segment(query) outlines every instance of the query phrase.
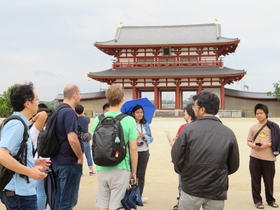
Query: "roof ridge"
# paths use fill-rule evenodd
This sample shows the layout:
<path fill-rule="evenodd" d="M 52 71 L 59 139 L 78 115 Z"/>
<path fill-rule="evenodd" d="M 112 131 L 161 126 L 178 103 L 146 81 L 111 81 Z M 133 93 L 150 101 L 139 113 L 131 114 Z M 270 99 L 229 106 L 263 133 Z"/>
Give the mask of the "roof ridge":
<path fill-rule="evenodd" d="M 154 28 L 169 27 L 173 27 L 171 28 L 177 27 L 196 26 L 213 26 L 217 24 L 214 23 L 206 23 L 202 24 L 197 24 L 181 25 L 158 25 L 142 26 L 123 26 L 120 28 Z"/>

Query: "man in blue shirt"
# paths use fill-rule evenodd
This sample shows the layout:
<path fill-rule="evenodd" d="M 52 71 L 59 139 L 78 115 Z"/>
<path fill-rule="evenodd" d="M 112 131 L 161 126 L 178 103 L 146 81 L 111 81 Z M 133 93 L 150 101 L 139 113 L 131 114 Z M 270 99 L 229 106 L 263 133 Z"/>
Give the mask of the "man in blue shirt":
<path fill-rule="evenodd" d="M 60 149 L 57 155 L 52 158 L 52 168 L 56 178 L 56 188 L 55 203 L 54 210 L 72 210 L 77 203 L 78 199 L 78 194 L 81 176 L 82 174 L 83 154 L 82 149 L 82 143 L 78 136 L 78 118 L 74 109 L 79 104 L 80 100 L 80 90 L 75 84 L 70 84 L 65 87 L 64 92 L 64 98 L 63 103 L 59 106 L 67 104 L 69 107 L 61 109 L 58 113 L 56 125 L 56 135 L 58 140 L 60 144 Z"/>
<path fill-rule="evenodd" d="M 36 184 L 35 180 L 43 180 L 48 174 L 41 172 L 48 166 L 45 159 L 38 159 L 34 161 L 32 151 L 32 146 L 30 134 L 27 143 L 27 166 L 23 165 L 13 158 L 17 153 L 23 140 L 24 126 L 20 120 L 11 120 L 2 128 L 0 135 L 0 163 L 7 168 L 15 172 L 11 180 L 0 194 L 2 203 L 9 209 L 31 210 L 37 209 Z M 19 85 L 12 88 L 10 96 L 10 101 L 14 111 L 13 115 L 20 116 L 28 127 L 30 123 L 28 120 L 37 113 L 39 100 L 37 95 L 33 88 L 33 83 L 23 85 Z M 20 174 L 29 177 L 29 182 L 24 178 Z"/>

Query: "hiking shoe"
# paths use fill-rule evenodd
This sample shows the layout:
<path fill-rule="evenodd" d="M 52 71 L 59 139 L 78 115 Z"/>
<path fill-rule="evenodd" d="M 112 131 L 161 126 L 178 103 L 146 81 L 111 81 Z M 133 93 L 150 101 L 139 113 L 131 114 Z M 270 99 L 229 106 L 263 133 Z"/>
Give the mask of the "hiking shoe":
<path fill-rule="evenodd" d="M 95 172 L 94 171 L 90 171 L 89 174 L 91 176 L 95 174 Z"/>
<path fill-rule="evenodd" d="M 145 203 L 149 200 L 147 199 L 149 198 L 145 197 L 140 198 L 142 199 L 142 203 Z"/>
<path fill-rule="evenodd" d="M 173 206 L 173 210 L 178 210 L 179 206 L 179 203 L 177 203 L 177 204 Z"/>

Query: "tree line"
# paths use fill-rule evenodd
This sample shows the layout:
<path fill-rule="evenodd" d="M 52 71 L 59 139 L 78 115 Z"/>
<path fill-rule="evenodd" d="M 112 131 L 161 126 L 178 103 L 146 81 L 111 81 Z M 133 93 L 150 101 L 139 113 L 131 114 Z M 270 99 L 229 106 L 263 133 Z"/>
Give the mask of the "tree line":
<path fill-rule="evenodd" d="M 14 86 L 18 86 L 20 84 L 14 84 L 14 85 L 9 87 L 6 91 L 3 92 L 3 97 L 0 97 L 0 118 L 4 118 L 8 117 L 13 114 L 13 109 L 11 104 L 10 101 L 10 95 L 11 91 Z M 56 108 L 58 105 L 59 104 L 57 100 L 52 100 L 54 101 L 42 102 L 39 101 L 39 103 L 45 103 L 50 109 L 52 108 Z"/>

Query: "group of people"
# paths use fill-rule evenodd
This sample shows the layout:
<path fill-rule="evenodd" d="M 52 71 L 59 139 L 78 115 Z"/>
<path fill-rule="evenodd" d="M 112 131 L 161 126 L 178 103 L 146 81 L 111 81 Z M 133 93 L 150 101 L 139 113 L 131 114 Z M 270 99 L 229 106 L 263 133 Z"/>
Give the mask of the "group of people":
<path fill-rule="evenodd" d="M 239 166 L 239 155 L 238 144 L 235 135 L 232 130 L 227 127 L 215 116 L 218 113 L 220 100 L 215 94 L 208 92 L 202 92 L 193 97 L 194 102 L 187 105 L 184 111 L 184 118 L 188 122 L 180 127 L 176 136 L 171 143 L 172 148 L 171 153 L 174 169 L 179 175 L 179 184 L 178 188 L 179 192 L 178 202 L 173 208 L 173 210 L 198 210 L 202 207 L 204 209 L 224 210 L 224 202 L 227 198 L 228 182 L 228 176 L 238 170 Z M 258 123 L 251 127 L 247 139 L 247 144 L 251 149 L 249 167 L 251 178 L 252 198 L 257 209 L 264 209 L 263 201 L 261 195 L 261 177 L 264 181 L 266 201 L 268 205 L 274 208 L 279 208 L 273 195 L 273 186 L 275 171 L 275 156 L 279 155 L 280 131 L 278 124 L 268 120 L 268 107 L 263 104 L 256 104 L 254 111 Z"/>
<path fill-rule="evenodd" d="M 26 125 L 30 127 L 30 134 L 27 143 L 27 165 L 22 165 L 12 157 L 16 154 L 20 147 L 25 126 L 19 120 L 10 120 L 2 129 L 0 135 L 0 163 L 15 173 L 12 179 L 0 194 L 1 202 L 9 209 L 44 209 L 46 202 L 43 181 L 48 174 L 43 171 L 51 166 L 55 178 L 56 186 L 53 210 L 73 209 L 77 203 L 80 180 L 82 175 L 83 153 L 86 157 L 90 175 L 95 175 L 90 149 L 90 143 L 81 138 L 81 132 L 89 133 L 88 127 L 91 119 L 84 114 L 84 108 L 80 103 L 80 89 L 74 84 L 67 85 L 64 90 L 64 100 L 59 106 L 68 105 L 58 112 L 56 127 L 56 135 L 60 145 L 60 150 L 56 156 L 49 158 L 40 158 L 36 152 L 36 140 L 48 117 L 48 108 L 39 106 L 39 100 L 32 83 L 12 87 L 10 99 L 14 114 L 23 119 Z M 176 136 L 171 143 L 172 148 L 171 155 L 174 168 L 179 178 L 178 195 L 178 202 L 172 209 L 187 210 L 210 209 L 219 210 L 224 208 L 224 201 L 227 197 L 228 183 L 228 176 L 239 169 L 239 153 L 237 140 L 232 130 L 227 127 L 215 116 L 218 112 L 220 102 L 218 96 L 209 92 L 201 92 L 193 97 L 194 102 L 187 105 L 184 110 L 184 118 L 186 122 L 179 129 Z M 138 184 L 143 203 L 149 199 L 143 196 L 146 172 L 150 154 L 148 145 L 154 141 L 151 133 L 151 129 L 145 118 L 144 108 L 140 105 L 135 105 L 132 110 L 131 115 L 120 120 L 123 130 L 124 142 L 128 144 L 126 156 L 119 164 L 112 166 L 104 166 L 96 165 L 96 170 L 98 174 L 98 188 L 96 204 L 101 210 L 118 209 L 122 207 L 121 201 L 124 197 L 130 180 Z M 268 107 L 263 104 L 257 104 L 254 110 L 258 123 L 250 128 L 247 140 L 248 146 L 252 148 L 250 156 L 250 169 L 253 200 L 256 208 L 263 209 L 264 205 L 260 195 L 261 187 L 261 176 L 264 180 L 266 200 L 271 207 L 278 208 L 273 193 L 273 182 L 275 171 L 275 157 L 278 153 L 280 132 L 277 124 L 267 120 L 268 116 Z M 103 106 L 104 115 L 115 117 L 121 113 L 121 108 L 124 101 L 124 91 L 120 85 L 112 84 L 106 91 L 106 98 L 108 103 Z M 91 130 L 92 135 L 100 121 L 98 117 L 94 120 Z M 22 174 L 29 177 L 29 182 L 22 178 Z"/>
<path fill-rule="evenodd" d="M 45 192 L 43 180 L 48 176 L 46 171 L 50 166 L 54 176 L 56 185 L 54 202 L 51 208 L 55 210 L 72 209 L 77 204 L 80 181 L 82 175 L 83 153 L 85 153 L 90 175 L 95 174 L 90 149 L 90 143 L 81 139 L 81 133 L 88 133 L 88 126 L 91 120 L 84 113 L 84 107 L 79 104 L 80 100 L 80 90 L 75 84 L 70 84 L 66 86 L 63 93 L 64 97 L 63 102 L 58 106 L 65 106 L 57 113 L 56 128 L 56 136 L 60 146 L 58 153 L 54 157 L 48 158 L 42 158 L 37 155 L 37 137 L 47 121 L 49 109 L 41 104 L 39 104 L 39 100 L 32 83 L 22 85 L 18 85 L 12 88 L 10 97 L 10 101 L 14 111 L 13 115 L 19 116 L 30 129 L 27 144 L 27 164 L 23 165 L 13 158 L 18 151 L 20 147 L 25 126 L 18 120 L 12 120 L 5 124 L 0 134 L 1 139 L 0 144 L 0 163 L 5 167 L 16 173 L 0 194 L 1 202 L 5 205 L 7 209 L 45 209 L 47 197 Z M 117 165 L 112 167 L 95 166 L 98 173 L 98 193 L 96 205 L 103 209 L 117 209 L 122 207 L 121 200 L 124 196 L 126 190 L 129 186 L 129 180 L 133 179 L 134 183 L 138 183 L 142 195 L 144 187 L 146 170 L 149 157 L 149 145 L 153 140 L 150 128 L 145 119 L 143 107 L 137 106 L 132 111 L 131 116 L 126 117 L 121 122 L 124 132 L 124 139 L 129 144 L 128 151 L 124 160 Z M 117 85 L 111 85 L 106 92 L 108 103 L 103 106 L 104 115 L 115 116 L 119 114 L 124 98 L 124 92 L 121 86 Z M 96 118 L 92 127 L 93 133 L 98 122 L 98 118 Z M 20 176 L 23 175 L 30 178 L 28 182 Z M 141 198 L 145 201 L 149 198 Z"/>

